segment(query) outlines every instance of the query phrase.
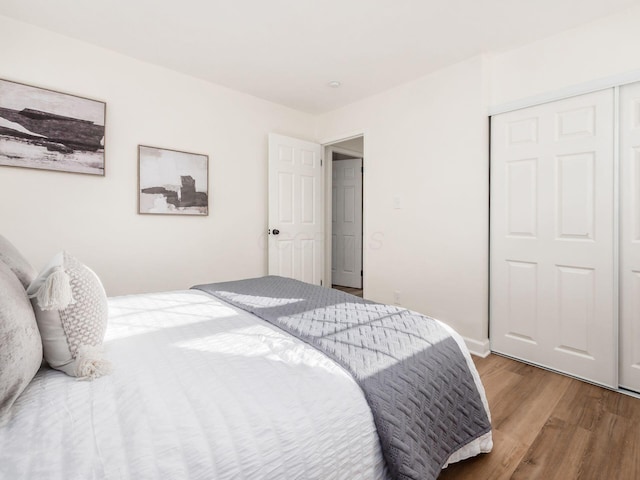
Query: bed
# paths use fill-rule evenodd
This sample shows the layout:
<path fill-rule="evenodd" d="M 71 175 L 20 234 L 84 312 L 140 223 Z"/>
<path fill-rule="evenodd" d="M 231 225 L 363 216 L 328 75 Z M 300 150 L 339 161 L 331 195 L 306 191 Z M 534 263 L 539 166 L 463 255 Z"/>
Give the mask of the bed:
<path fill-rule="evenodd" d="M 345 367 L 304 340 L 237 306 L 237 298 L 227 301 L 198 289 L 117 297 L 108 299 L 109 319 L 103 346 L 113 366 L 112 373 L 92 381 L 80 381 L 43 365 L 13 405 L 8 423 L 0 428 L 0 479 L 26 479 L 359 479 L 411 478 L 411 474 L 394 472 L 383 452 L 375 419 L 362 388 Z M 492 450 L 490 428 L 448 456 L 441 466 Z M 490 414 L 480 379 L 461 337 L 441 323 L 459 347 L 488 419 Z"/>

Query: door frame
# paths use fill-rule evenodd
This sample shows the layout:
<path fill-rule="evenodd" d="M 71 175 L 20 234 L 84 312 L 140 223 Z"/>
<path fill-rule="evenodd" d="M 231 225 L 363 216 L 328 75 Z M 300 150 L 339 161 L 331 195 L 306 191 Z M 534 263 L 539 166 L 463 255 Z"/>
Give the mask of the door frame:
<path fill-rule="evenodd" d="M 361 172 L 355 173 L 360 175 L 359 184 L 360 182 L 359 195 L 360 204 L 355 207 L 360 209 L 359 216 L 359 221 L 355 225 L 359 226 L 359 259 L 355 260 L 357 265 L 358 260 L 360 263 L 361 271 L 360 282 L 357 281 L 357 269 L 355 273 L 355 278 L 352 278 L 353 284 L 348 286 L 362 289 L 363 285 L 363 242 L 363 222 L 362 213 L 363 200 L 362 196 L 363 190 L 362 186 L 364 164 L 363 159 L 364 154 L 347 149 L 329 147 L 331 162 L 331 168 L 333 172 L 333 167 L 339 168 L 338 164 L 349 161 L 360 163 L 361 168 Z M 331 225 L 331 230 L 328 235 L 329 241 L 327 244 L 330 251 L 331 257 L 327 258 L 330 267 L 332 268 L 334 252 L 332 251 L 333 243 L 333 214 L 341 215 L 335 211 L 336 207 L 333 203 L 333 194 L 329 197 L 331 202 L 330 217 L 328 217 L 327 225 Z M 345 155 L 353 158 L 341 160 L 333 160 L 333 155 L 337 153 Z M 345 283 L 334 281 L 331 276 L 331 285 L 345 285 Z M 344 262 L 340 265 L 336 265 L 340 269 L 344 269 Z"/>
<path fill-rule="evenodd" d="M 366 133 L 363 131 L 353 133 L 346 135 L 333 137 L 319 142 L 323 148 L 323 157 L 325 160 L 324 196 L 325 216 L 325 232 L 324 285 L 328 287 L 332 286 L 332 247 L 331 243 L 332 229 L 332 181 L 333 161 L 332 156 L 333 152 L 356 156 L 356 158 L 362 158 L 364 168 L 367 155 L 367 150 Z M 367 254 L 365 246 L 365 242 L 367 227 L 366 213 L 367 207 L 367 194 L 366 177 L 363 173 L 362 192 L 362 267 L 363 271 L 362 282 L 363 294 L 366 290 L 367 286 L 367 270 L 366 266 Z M 334 144 L 359 137 L 363 137 L 363 152 L 358 152 L 351 150 L 333 146 Z"/>

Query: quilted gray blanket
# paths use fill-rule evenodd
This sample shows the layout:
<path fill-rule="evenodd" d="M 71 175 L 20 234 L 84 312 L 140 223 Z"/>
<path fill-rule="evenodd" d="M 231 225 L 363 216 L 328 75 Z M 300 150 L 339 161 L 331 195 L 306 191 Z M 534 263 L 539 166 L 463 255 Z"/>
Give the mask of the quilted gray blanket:
<path fill-rule="evenodd" d="M 315 286 L 287 278 L 270 276 L 262 278 L 195 286 L 199 289 L 258 316 L 317 348 L 349 371 L 361 387 L 372 411 L 384 455 L 393 478 L 419 480 L 436 479 L 450 455 L 463 446 L 490 431 L 491 426 L 466 361 L 455 340 L 433 319 L 398 307 L 370 302 L 337 290 Z"/>

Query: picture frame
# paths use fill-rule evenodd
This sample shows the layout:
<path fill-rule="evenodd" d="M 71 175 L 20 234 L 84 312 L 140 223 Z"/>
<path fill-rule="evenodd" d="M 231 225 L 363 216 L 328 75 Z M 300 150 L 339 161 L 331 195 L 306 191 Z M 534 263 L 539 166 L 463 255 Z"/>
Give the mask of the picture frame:
<path fill-rule="evenodd" d="M 187 152 L 143 145 L 138 145 L 138 214 L 169 215 L 208 216 L 209 208 L 208 155 Z"/>
<path fill-rule="evenodd" d="M 7 80 L 0 79 L 0 166 L 8 166 L 105 176 L 105 139 L 106 103 L 100 101 Z"/>

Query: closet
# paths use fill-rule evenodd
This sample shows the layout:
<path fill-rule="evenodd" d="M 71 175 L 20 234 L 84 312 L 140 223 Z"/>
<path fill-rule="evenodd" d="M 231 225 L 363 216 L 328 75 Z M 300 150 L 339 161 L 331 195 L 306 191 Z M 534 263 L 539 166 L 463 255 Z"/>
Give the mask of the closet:
<path fill-rule="evenodd" d="M 568 98 L 494 115 L 491 120 L 490 338 L 493 351 L 613 388 L 623 387 L 640 392 L 640 193 L 640 84 L 632 84 Z"/>

